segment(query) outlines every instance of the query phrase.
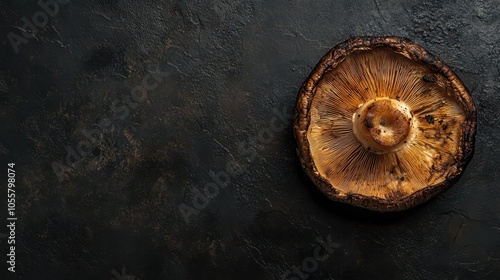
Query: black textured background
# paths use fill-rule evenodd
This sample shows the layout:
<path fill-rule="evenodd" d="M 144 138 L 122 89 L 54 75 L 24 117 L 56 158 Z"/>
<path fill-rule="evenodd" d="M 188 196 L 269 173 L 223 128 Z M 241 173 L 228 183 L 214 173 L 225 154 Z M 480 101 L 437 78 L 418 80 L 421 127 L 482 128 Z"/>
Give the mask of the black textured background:
<path fill-rule="evenodd" d="M 15 52 L 8 38 L 9 33 L 21 34 L 24 16 L 32 22 L 33 15 L 43 10 L 35 1 L 0 1 L 1 66 L 0 73 L 1 173 L 5 175 L 7 162 L 16 162 L 17 194 L 17 274 L 7 273 L 5 227 L 0 227 L 2 268 L 0 279 L 279 279 L 285 272 L 313 255 L 317 237 L 331 238 L 337 248 L 307 278 L 313 279 L 500 279 L 500 197 L 498 160 L 500 156 L 499 41 L 500 12 L 497 1 L 363 1 L 247 0 L 137 1 L 128 0 L 72 1 L 60 6 L 60 10 Z M 478 131 L 475 155 L 461 180 L 448 191 L 415 210 L 393 215 L 379 215 L 327 201 L 303 174 L 296 157 L 291 121 L 282 111 L 292 112 L 298 88 L 321 57 L 331 47 L 353 35 L 391 35 L 408 37 L 443 59 L 457 73 L 472 94 L 478 109 Z M 242 168 L 204 208 L 189 216 L 187 224 L 178 207 L 193 207 L 193 196 L 214 181 L 211 175 L 222 172 L 230 162 Z M 78 150 L 78 145 L 87 141 L 83 131 L 98 131 L 90 152 L 58 178 L 52 167 L 66 165 L 67 149 Z M 126 107 L 124 99 L 151 74 L 161 79 L 134 108 Z M 6 180 L 2 184 L 1 222 L 6 214 Z M 107 129 L 98 126 L 107 121 Z"/>

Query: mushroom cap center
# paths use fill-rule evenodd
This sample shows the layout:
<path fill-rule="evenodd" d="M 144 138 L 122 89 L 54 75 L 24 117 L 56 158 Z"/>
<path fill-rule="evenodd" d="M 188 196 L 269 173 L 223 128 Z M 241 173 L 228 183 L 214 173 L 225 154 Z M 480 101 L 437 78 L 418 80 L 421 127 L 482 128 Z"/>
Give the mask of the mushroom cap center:
<path fill-rule="evenodd" d="M 359 105 L 352 118 L 354 135 L 364 148 L 371 152 L 379 154 L 384 154 L 394 152 L 398 150 L 407 143 L 412 134 L 412 117 L 407 105 L 402 102 L 395 99 L 383 98 L 376 98 Z"/>

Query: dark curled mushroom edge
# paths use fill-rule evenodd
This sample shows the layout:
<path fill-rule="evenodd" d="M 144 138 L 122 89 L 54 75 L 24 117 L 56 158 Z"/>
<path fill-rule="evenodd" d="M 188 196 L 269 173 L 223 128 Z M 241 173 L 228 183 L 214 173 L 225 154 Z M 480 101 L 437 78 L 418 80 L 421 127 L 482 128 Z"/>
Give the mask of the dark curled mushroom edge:
<path fill-rule="evenodd" d="M 476 108 L 471 96 L 460 80 L 441 59 L 427 52 L 423 47 L 404 38 L 390 37 L 356 37 L 348 40 L 331 49 L 320 61 L 300 89 L 297 100 L 294 133 L 298 146 L 297 151 L 302 167 L 318 188 L 331 199 L 381 212 L 399 211 L 408 209 L 426 201 L 447 189 L 457 181 L 473 155 L 476 130 Z"/>

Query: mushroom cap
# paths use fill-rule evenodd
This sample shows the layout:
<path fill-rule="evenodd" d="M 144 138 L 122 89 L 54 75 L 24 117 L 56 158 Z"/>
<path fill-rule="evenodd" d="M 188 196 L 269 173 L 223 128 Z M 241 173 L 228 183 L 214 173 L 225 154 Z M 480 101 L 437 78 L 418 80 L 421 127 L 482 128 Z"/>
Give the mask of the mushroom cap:
<path fill-rule="evenodd" d="M 471 96 L 460 80 L 441 59 L 427 52 L 423 47 L 404 38 L 392 37 L 354 37 L 332 48 L 320 61 L 300 89 L 297 100 L 294 133 L 298 145 L 297 152 L 303 168 L 318 188 L 331 199 L 381 212 L 400 211 L 421 204 L 445 190 L 457 181 L 473 155 L 476 130 L 476 108 Z"/>

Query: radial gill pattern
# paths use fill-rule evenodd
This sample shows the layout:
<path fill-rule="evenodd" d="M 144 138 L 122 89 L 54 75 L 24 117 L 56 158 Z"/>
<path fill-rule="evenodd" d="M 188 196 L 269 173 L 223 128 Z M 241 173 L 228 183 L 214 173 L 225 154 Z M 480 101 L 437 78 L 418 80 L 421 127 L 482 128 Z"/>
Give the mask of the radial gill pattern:
<path fill-rule="evenodd" d="M 353 193 L 387 199 L 398 199 L 428 186 L 438 184 L 446 180 L 447 175 L 456 171 L 456 161 L 463 155 L 458 155 L 462 132 L 461 124 L 464 119 L 464 113 L 459 104 L 451 98 L 453 89 L 445 77 L 423 64 L 414 61 L 389 49 L 383 49 L 356 51 L 349 55 L 334 69 L 326 73 L 318 83 L 310 111 L 311 118 L 307 136 L 316 168 L 322 177 L 338 190 L 346 195 Z M 399 100 L 410 108 L 414 125 L 411 139 L 398 151 L 385 154 L 372 153 L 363 147 L 352 133 L 352 123 L 353 115 L 359 106 L 372 99 L 384 97 Z"/>

